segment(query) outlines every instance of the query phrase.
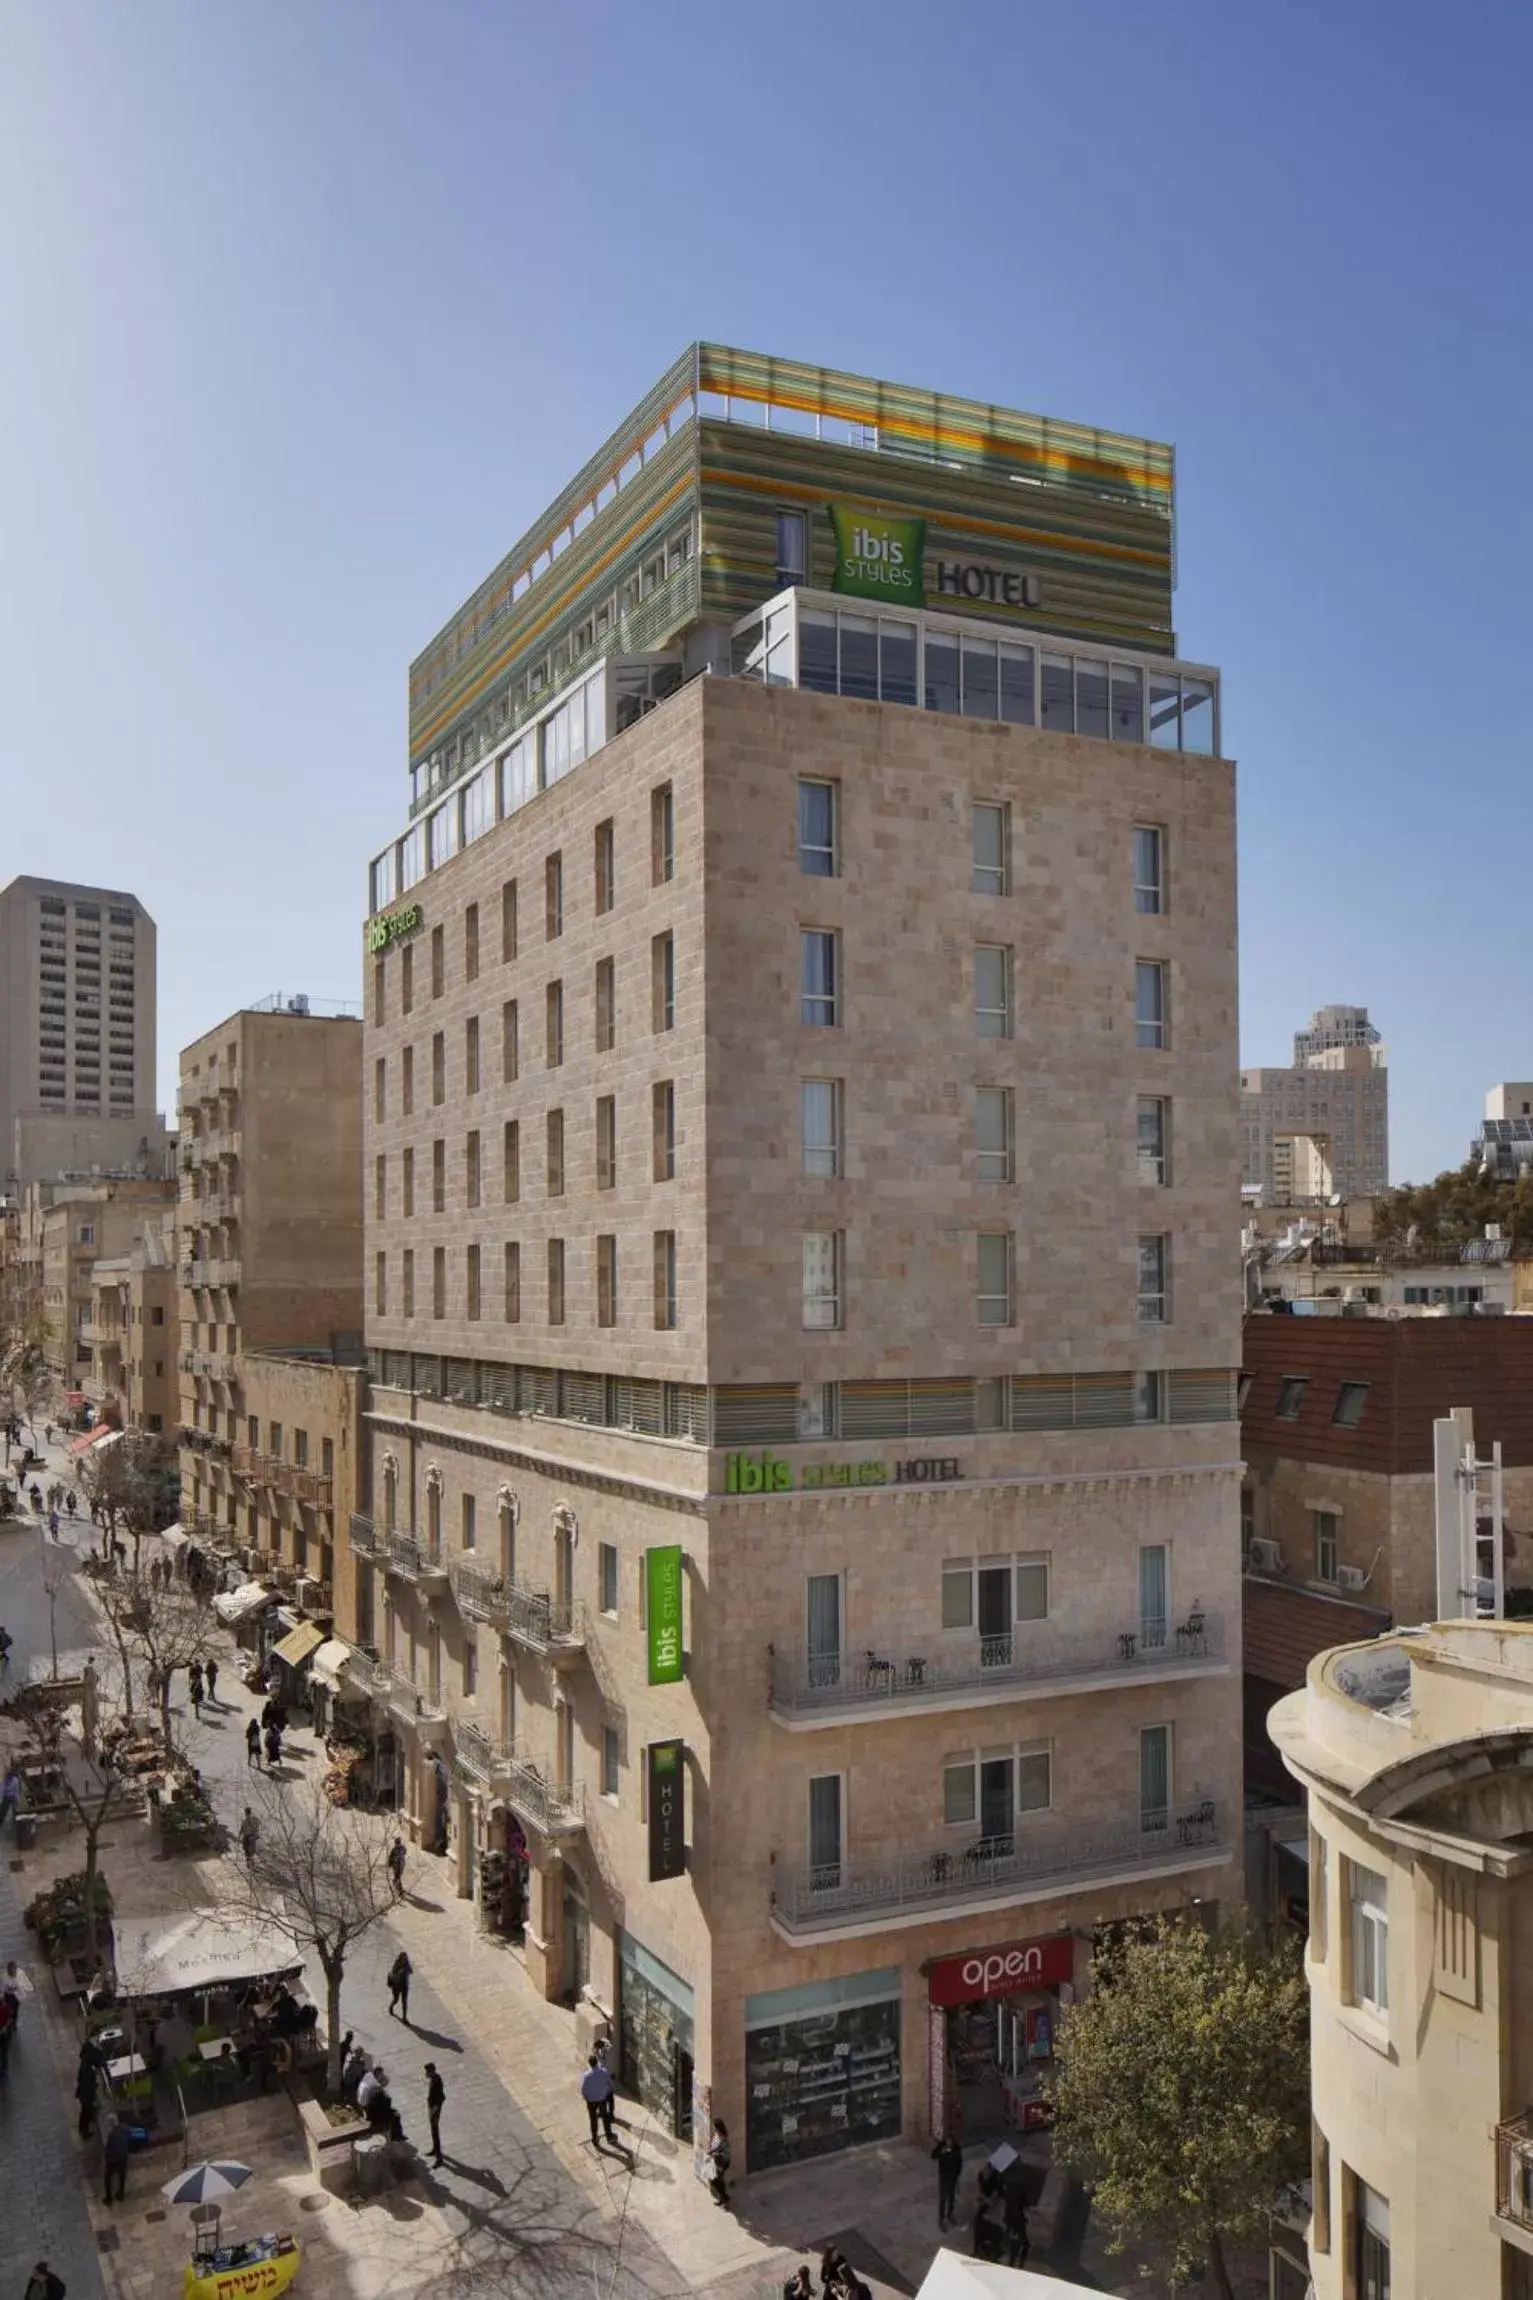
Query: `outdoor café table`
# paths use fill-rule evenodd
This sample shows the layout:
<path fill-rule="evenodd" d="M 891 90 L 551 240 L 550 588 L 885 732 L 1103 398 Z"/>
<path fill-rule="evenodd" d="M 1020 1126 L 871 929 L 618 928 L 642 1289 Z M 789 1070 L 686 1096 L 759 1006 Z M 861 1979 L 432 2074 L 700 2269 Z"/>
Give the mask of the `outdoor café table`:
<path fill-rule="evenodd" d="M 146 2072 L 147 2064 L 138 2054 L 131 2053 L 107 2062 L 106 2072 L 109 2082 L 115 2085 L 131 2079 Z"/>
<path fill-rule="evenodd" d="M 197 2050 L 202 2060 L 206 2062 L 215 2062 L 224 2056 L 225 2045 L 232 2045 L 232 2039 L 224 2036 L 198 2041 Z"/>

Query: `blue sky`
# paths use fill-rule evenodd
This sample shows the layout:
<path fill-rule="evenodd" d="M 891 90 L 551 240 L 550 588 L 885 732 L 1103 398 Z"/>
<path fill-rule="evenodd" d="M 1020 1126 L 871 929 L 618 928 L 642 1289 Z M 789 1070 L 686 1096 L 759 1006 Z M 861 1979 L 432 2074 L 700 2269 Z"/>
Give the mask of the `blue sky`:
<path fill-rule="evenodd" d="M 1525 729 L 1530 481 L 1521 443 L 1533 342 L 1527 108 L 1533 15 L 1490 0 L 1461 15 L 1400 0 L 1286 0 L 1281 8 L 1121 3 L 662 5 L 361 0 L 0 0 L 0 677 L 6 866 L 131 886 L 159 919 L 162 1093 L 181 1043 L 267 990 L 356 997 L 366 854 L 404 820 L 406 663 L 663 366 L 700 334 L 1175 440 L 1179 452 L 1181 647 L 1224 668 L 1226 741 L 1241 763 L 1243 1058 L 1274 1062 L 1315 1003 L 1365 1001 L 1389 1039 L 1396 1178 L 1458 1161 L 1490 1080 L 1533 1072 L 1522 910 L 1533 813 Z"/>

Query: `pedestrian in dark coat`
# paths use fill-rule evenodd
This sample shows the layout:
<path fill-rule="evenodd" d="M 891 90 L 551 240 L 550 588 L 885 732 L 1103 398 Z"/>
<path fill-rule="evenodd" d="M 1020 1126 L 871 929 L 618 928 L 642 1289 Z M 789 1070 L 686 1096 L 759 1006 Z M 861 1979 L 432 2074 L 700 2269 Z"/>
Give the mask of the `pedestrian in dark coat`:
<path fill-rule="evenodd" d="M 201 1663 L 194 1660 L 190 1665 L 188 1673 L 190 1699 L 194 1712 L 200 1716 L 200 1710 L 204 1697 L 204 1678 Z"/>
<path fill-rule="evenodd" d="M 398 2011 L 407 2025 L 410 1983 L 413 1967 L 407 1953 L 401 1949 L 389 1969 L 387 1977 L 390 1998 L 389 2011 L 391 2015 Z"/>
<path fill-rule="evenodd" d="M 280 1732 L 274 1724 L 266 1728 L 265 1741 L 266 1756 L 269 1767 L 275 1768 L 280 1762 L 282 1752 Z"/>
<path fill-rule="evenodd" d="M 939 2229 L 945 2229 L 955 2221 L 957 2192 L 962 2171 L 963 2151 L 956 2139 L 949 2133 L 938 2140 L 931 2153 L 938 2166 L 938 2207 Z"/>
<path fill-rule="evenodd" d="M 206 1665 L 206 1673 L 207 1699 L 210 1705 L 214 1702 L 216 1694 L 216 1687 L 218 1675 L 218 1665 L 216 1659 L 210 1657 Z"/>
<path fill-rule="evenodd" d="M 78 2129 L 81 2140 L 89 2139 L 96 2118 L 99 2086 L 98 2071 L 94 2063 L 82 2057 L 77 2074 L 75 2092 L 80 2111 Z"/>
<path fill-rule="evenodd" d="M 1019 2268 L 1025 2265 L 1030 2249 L 1027 2206 L 1021 2188 L 1014 2181 L 1006 2190 L 1003 2202 L 1003 2219 L 1006 2233 L 1008 2265 Z"/>
<path fill-rule="evenodd" d="M 434 2063 L 427 2063 L 424 2070 L 428 2079 L 427 2094 L 427 2107 L 433 2163 L 439 2167 L 444 2162 L 440 2136 L 440 2119 L 445 2100 L 445 2085 Z"/>
<path fill-rule="evenodd" d="M 262 1743 L 261 1728 L 256 1718 L 252 1717 L 248 1720 L 245 1735 L 247 1750 L 247 1766 L 259 1767 L 261 1760 Z"/>

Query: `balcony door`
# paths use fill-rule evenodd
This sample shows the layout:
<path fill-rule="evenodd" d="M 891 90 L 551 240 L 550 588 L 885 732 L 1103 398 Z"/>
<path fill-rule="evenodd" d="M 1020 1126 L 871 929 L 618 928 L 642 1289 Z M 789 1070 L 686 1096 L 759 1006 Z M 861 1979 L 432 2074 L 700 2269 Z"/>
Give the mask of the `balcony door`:
<path fill-rule="evenodd" d="M 1011 1851 L 1014 1834 L 1016 1803 L 1015 1758 L 1009 1755 L 981 1758 L 979 1769 L 979 1812 L 982 1841 L 992 1850 L 1003 1853 Z"/>
<path fill-rule="evenodd" d="M 840 1685 L 842 1660 L 842 1587 L 839 1573 L 808 1576 L 806 1619 L 809 1686 L 814 1689 Z"/>
<path fill-rule="evenodd" d="M 1141 1729 L 1139 1740 L 1141 1829 L 1144 1834 L 1157 1834 L 1167 1829 L 1172 1798 L 1172 1761 L 1171 1728 L 1168 1724 Z"/>
<path fill-rule="evenodd" d="M 1008 1559 L 998 1563 L 981 1563 L 977 1576 L 977 1614 L 982 1667 L 1010 1667 L 1013 1658 L 1014 1578 L 1012 1562 Z"/>
<path fill-rule="evenodd" d="M 812 1886 L 816 1889 L 830 1889 L 840 1886 L 844 1848 L 843 1779 L 838 1773 L 812 1778 L 809 1783 L 809 1858 Z"/>
<path fill-rule="evenodd" d="M 1169 1619 L 1169 1549 L 1164 1543 L 1141 1546 L 1139 1553 L 1139 1643 L 1141 1652 L 1159 1650 L 1166 1645 Z"/>

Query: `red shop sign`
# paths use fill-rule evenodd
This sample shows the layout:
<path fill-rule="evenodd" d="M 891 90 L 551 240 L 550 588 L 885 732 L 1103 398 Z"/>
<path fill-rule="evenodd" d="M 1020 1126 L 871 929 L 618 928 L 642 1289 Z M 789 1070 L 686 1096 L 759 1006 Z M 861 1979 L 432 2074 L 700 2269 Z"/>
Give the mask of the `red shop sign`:
<path fill-rule="evenodd" d="M 929 1969 L 929 1998 L 933 2006 L 951 2006 L 1007 1994 L 1022 1988 L 1058 1985 L 1073 1979 L 1075 1938 L 1068 1933 L 1039 1941 L 1009 1943 L 934 1962 Z"/>

